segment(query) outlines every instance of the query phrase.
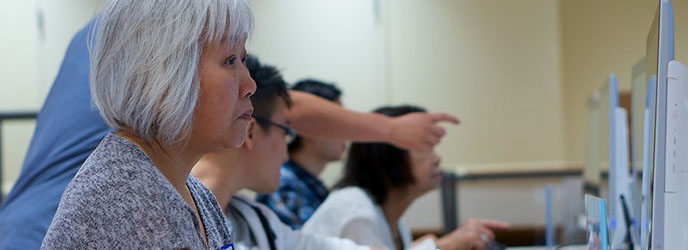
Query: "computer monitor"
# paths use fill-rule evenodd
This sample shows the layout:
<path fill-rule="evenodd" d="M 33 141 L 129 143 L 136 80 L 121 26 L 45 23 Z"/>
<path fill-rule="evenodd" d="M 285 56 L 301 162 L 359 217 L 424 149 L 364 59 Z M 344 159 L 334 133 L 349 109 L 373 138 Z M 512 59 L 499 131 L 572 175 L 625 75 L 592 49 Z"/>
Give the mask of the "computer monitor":
<path fill-rule="evenodd" d="M 610 151 L 609 182 L 609 194 L 608 198 L 609 202 L 610 236 L 610 241 L 612 249 L 629 249 L 638 239 L 633 235 L 632 224 L 632 215 L 628 205 L 629 197 L 633 197 L 634 185 L 634 181 L 631 175 L 629 153 L 629 141 L 628 114 L 625 108 L 616 106 L 613 123 L 615 127 L 614 132 L 614 141 L 610 141 L 610 145 L 614 146 L 614 151 Z"/>
<path fill-rule="evenodd" d="M 584 193 L 602 197 L 602 172 L 608 169 L 609 163 L 609 155 L 610 127 L 610 117 L 612 108 L 617 106 L 616 102 L 617 98 L 613 98 L 615 91 L 611 90 L 610 81 L 606 81 L 603 86 L 592 93 L 588 107 L 588 130 L 587 135 L 585 165 L 583 173 L 584 187 Z"/>
<path fill-rule="evenodd" d="M 628 240 L 628 226 L 621 201 L 621 196 L 631 197 L 629 158 L 628 126 L 627 119 L 628 115 L 625 109 L 619 106 L 618 80 L 614 74 L 610 74 L 603 85 L 592 94 L 588 108 L 588 134 L 586 150 L 586 164 L 583 172 L 585 193 L 609 199 L 608 209 L 610 232 L 612 247 L 624 245 Z M 607 192 L 602 188 L 603 178 L 603 172 L 608 172 Z"/>
<path fill-rule="evenodd" d="M 653 175 L 646 177 L 652 180 L 649 191 L 653 195 L 649 197 L 651 205 L 642 208 L 649 210 L 642 212 L 649 218 L 641 218 L 650 222 L 650 231 L 640 229 L 644 233 L 641 238 L 645 243 L 649 242 L 649 245 L 642 245 L 643 249 L 661 250 L 666 249 L 681 249 L 673 245 L 673 238 L 669 237 L 672 233 L 666 234 L 667 230 L 677 230 L 666 226 L 674 226 L 669 221 L 677 219 L 666 213 L 666 190 L 667 129 L 667 88 L 668 80 L 667 75 L 669 63 L 674 57 L 673 11 L 670 0 L 661 0 L 647 39 L 647 45 L 646 58 L 648 67 L 646 76 L 649 84 L 655 89 L 654 94 L 650 96 L 650 126 L 649 133 L 652 137 L 647 140 L 649 151 L 647 163 L 651 164 L 648 172 L 642 173 Z"/>
<path fill-rule="evenodd" d="M 583 173 L 585 193 L 606 198 L 610 192 L 615 192 L 612 188 L 605 191 L 602 187 L 603 179 L 602 181 L 603 173 L 607 172 L 613 164 L 617 164 L 616 155 L 618 151 L 617 145 L 618 130 L 619 122 L 617 122 L 619 109 L 619 95 L 617 78 L 614 74 L 610 74 L 602 86 L 593 92 L 590 98 L 588 109 L 588 129 L 586 145 L 586 161 Z M 614 182 L 613 177 L 608 180 Z"/>
<path fill-rule="evenodd" d="M 628 207 L 627 198 L 632 196 L 633 182 L 630 169 L 629 144 L 628 113 L 625 108 L 619 106 L 619 100 L 618 81 L 616 76 L 611 74 L 601 92 L 606 92 L 607 98 L 601 98 L 608 104 L 602 105 L 604 108 L 603 113 L 607 113 L 605 126 L 608 132 L 607 144 L 602 144 L 607 147 L 606 156 L 600 159 L 607 159 L 607 162 L 601 162 L 608 165 L 608 194 L 606 197 L 609 203 L 608 209 L 609 217 L 610 241 L 612 249 L 626 249 L 630 243 L 634 242 L 631 234 L 632 230 L 628 231 L 632 216 Z"/>
<path fill-rule="evenodd" d="M 650 165 L 644 164 L 643 160 L 648 158 L 644 152 L 647 152 L 647 145 L 643 142 L 647 141 L 649 126 L 649 103 L 648 96 L 652 92 L 647 88 L 654 85 L 648 85 L 646 76 L 647 66 L 646 58 L 644 57 L 632 66 L 631 73 L 631 149 L 631 176 L 632 180 L 631 195 L 627 200 L 629 209 L 631 214 L 632 228 L 632 236 L 635 244 L 641 244 L 640 239 L 640 231 L 643 224 L 640 218 L 642 218 L 641 209 L 644 200 L 649 201 L 641 196 L 641 182 L 638 177 L 638 173 L 642 173 L 643 167 Z"/>
<path fill-rule="evenodd" d="M 650 114 L 653 107 L 654 86 L 655 78 L 647 79 L 647 61 L 644 57 L 632 67 L 631 90 L 631 115 L 632 141 L 631 160 L 633 168 L 631 176 L 635 179 L 637 176 L 637 170 L 643 173 L 640 190 L 634 186 L 632 192 L 630 209 L 632 214 L 633 227 L 632 236 L 635 244 L 639 244 L 646 250 L 649 246 L 649 240 L 650 222 L 649 209 L 651 205 L 651 176 L 650 151 L 652 134 Z M 638 180 L 633 180 L 634 185 Z"/>
<path fill-rule="evenodd" d="M 662 156 L 658 154 L 656 158 L 664 158 L 665 169 L 664 188 L 664 227 L 663 244 L 666 249 L 688 249 L 688 217 L 686 213 L 688 209 L 688 88 L 688 67 L 677 61 L 670 61 L 667 70 L 667 96 L 664 102 L 666 107 L 666 116 L 656 118 L 665 120 L 666 128 L 666 138 L 663 143 L 665 152 Z M 663 102 L 659 97 L 658 101 Z"/>

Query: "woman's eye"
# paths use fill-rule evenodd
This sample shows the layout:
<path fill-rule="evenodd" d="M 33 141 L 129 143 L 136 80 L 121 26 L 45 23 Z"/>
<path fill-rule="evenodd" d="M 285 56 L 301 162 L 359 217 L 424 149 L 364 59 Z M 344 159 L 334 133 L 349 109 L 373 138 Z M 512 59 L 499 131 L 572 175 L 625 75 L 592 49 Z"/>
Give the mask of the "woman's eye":
<path fill-rule="evenodd" d="M 235 64 L 236 58 L 234 57 L 230 57 L 232 58 L 229 58 L 225 60 L 225 64 L 232 66 Z"/>
<path fill-rule="evenodd" d="M 247 62 L 247 57 L 243 57 L 241 60 L 243 64 L 246 64 Z"/>

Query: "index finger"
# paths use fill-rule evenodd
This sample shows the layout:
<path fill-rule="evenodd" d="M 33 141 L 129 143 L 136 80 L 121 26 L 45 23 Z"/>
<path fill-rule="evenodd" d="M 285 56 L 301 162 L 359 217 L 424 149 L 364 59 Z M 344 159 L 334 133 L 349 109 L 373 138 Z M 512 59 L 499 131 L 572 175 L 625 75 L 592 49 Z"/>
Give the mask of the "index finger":
<path fill-rule="evenodd" d="M 441 122 L 449 122 L 455 124 L 459 124 L 460 122 L 460 120 L 456 117 L 452 115 L 445 113 L 432 113 L 434 114 L 429 114 L 434 123 Z"/>
<path fill-rule="evenodd" d="M 501 221 L 495 220 L 481 220 L 483 219 L 477 221 L 485 227 L 492 230 L 501 230 L 508 229 L 510 225 L 508 222 Z"/>

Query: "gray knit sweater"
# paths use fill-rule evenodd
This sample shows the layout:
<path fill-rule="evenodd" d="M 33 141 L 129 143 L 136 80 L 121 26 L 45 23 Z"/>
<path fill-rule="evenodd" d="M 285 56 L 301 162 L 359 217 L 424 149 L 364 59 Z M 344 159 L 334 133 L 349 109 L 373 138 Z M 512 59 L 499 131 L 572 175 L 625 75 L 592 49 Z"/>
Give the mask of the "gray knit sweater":
<path fill-rule="evenodd" d="M 141 150 L 130 142 L 114 134 L 108 134 L 89 157 L 66 189 L 49 229 L 42 244 L 42 249 L 202 249 L 206 248 L 195 212 Z M 197 206 L 207 235 L 209 245 L 211 249 L 218 249 L 231 243 L 231 238 L 221 209 L 213 194 L 196 179 L 190 175 L 186 183 Z"/>

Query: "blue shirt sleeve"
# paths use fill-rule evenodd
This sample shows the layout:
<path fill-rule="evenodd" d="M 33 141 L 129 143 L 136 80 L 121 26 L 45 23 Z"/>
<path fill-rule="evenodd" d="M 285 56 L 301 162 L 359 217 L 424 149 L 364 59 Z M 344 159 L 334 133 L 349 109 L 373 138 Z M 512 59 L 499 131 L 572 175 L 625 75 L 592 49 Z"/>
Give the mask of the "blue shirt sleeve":
<path fill-rule="evenodd" d="M 89 56 L 87 44 L 91 24 L 89 24 L 74 36 L 66 52 L 57 76 L 38 116 L 34 133 L 19 177 L 12 190 L 0 206 L 0 249 L 38 249 L 57 209 L 63 192 L 82 164 L 106 134 L 112 131 L 106 124 L 98 112 L 92 105 L 89 84 Z"/>

